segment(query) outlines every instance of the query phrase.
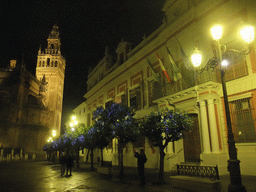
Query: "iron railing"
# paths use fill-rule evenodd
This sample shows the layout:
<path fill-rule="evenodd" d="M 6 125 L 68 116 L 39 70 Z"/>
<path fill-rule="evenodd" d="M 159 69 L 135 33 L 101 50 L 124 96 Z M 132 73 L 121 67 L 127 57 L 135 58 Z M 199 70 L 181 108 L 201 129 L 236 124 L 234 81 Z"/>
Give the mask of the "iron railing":
<path fill-rule="evenodd" d="M 216 166 L 204 166 L 186 165 L 178 165 L 177 163 L 177 174 L 180 175 L 190 176 L 197 177 L 208 178 L 213 181 L 215 180 L 219 180 L 219 176 L 217 164 Z"/>

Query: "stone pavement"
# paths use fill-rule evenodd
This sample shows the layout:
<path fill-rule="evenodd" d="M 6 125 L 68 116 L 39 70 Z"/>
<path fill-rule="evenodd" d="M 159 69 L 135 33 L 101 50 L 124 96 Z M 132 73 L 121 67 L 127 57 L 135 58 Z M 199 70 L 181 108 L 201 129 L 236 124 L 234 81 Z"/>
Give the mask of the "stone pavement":
<path fill-rule="evenodd" d="M 187 192 L 184 190 L 173 188 L 171 181 L 169 178 L 170 174 L 166 173 L 165 178 L 166 183 L 160 186 L 153 184 L 157 181 L 158 175 L 158 170 L 146 169 L 145 174 L 147 183 L 145 187 L 139 187 L 139 177 L 136 168 L 124 168 L 125 179 L 121 182 L 118 177 L 118 170 L 114 170 L 112 178 L 107 177 L 100 174 L 95 171 L 90 171 L 90 164 L 81 163 L 79 168 L 74 168 L 71 177 L 60 177 L 60 164 L 50 164 L 44 161 L 45 162 L 30 162 L 24 163 L 20 162 L 8 163 L 0 163 L 0 192 L 11 191 L 42 192 L 80 192 L 84 191 L 89 192 L 99 191 L 108 192 L 126 192 L 131 191 L 138 192 L 136 191 L 159 192 Z M 245 186 L 248 192 L 256 192 L 256 176 L 242 176 L 243 183 Z M 227 192 L 227 188 L 229 183 L 229 176 L 221 176 L 222 188 L 222 192 Z M 97 169 L 97 164 L 95 164 L 95 169 Z"/>
<path fill-rule="evenodd" d="M 147 185 L 146 183 L 145 189 L 149 188 L 154 189 L 156 189 L 152 191 L 162 190 L 160 191 L 187 191 L 185 190 L 178 189 L 172 187 L 172 182 L 170 178 L 172 174 L 169 172 L 165 172 L 164 177 L 165 184 L 161 186 L 158 186 L 154 184 L 158 181 L 158 176 L 159 170 L 155 169 L 145 169 L 145 174 Z M 129 184 L 133 186 L 138 186 L 140 182 L 139 181 L 139 177 L 138 173 L 137 168 L 124 167 L 124 172 L 125 178 L 123 181 L 123 183 Z M 242 182 L 243 184 L 246 188 L 247 192 L 256 192 L 256 176 L 248 176 L 242 175 Z M 224 176 L 220 176 L 221 184 L 221 192 L 228 192 L 228 187 L 230 183 L 230 176 L 228 175 L 222 175 Z M 112 180 L 114 181 L 121 182 L 118 178 L 119 170 L 114 170 Z M 90 164 L 81 164 L 80 166 L 80 170 L 90 170 Z M 94 165 L 95 169 L 97 169 L 97 165 L 98 164 Z"/>
<path fill-rule="evenodd" d="M 121 182 L 116 176 L 111 179 L 104 177 L 98 173 L 94 171 L 90 171 L 89 165 L 81 165 L 81 169 L 76 169 L 72 172 L 72 176 L 66 177 L 62 177 L 60 174 L 60 164 L 50 164 L 46 162 L 12 162 L 8 163 L 0 163 L 0 191 L 3 192 L 14 191 L 37 192 L 85 192 L 99 192 L 97 191 L 106 192 L 130 192 L 128 191 L 137 192 L 141 191 L 154 192 L 163 192 L 167 191 L 172 192 L 185 192 L 184 190 L 174 189 L 168 184 L 161 186 L 156 186 L 149 183 L 144 187 L 138 187 L 139 181 L 135 181 L 137 179 L 134 177 L 135 180 L 128 183 L 129 178 Z"/>

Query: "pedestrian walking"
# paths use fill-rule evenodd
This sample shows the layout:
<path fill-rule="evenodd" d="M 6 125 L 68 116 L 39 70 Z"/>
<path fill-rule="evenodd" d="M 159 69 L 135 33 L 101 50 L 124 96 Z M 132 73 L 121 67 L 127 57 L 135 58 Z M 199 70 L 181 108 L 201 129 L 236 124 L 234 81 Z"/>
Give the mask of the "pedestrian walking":
<path fill-rule="evenodd" d="M 67 175 L 68 177 L 68 172 L 70 172 L 69 176 L 70 175 L 71 177 L 72 175 L 71 171 L 72 172 L 73 163 L 73 159 L 71 155 L 69 155 L 67 159 L 66 165 L 67 167 L 66 177 Z"/>
<path fill-rule="evenodd" d="M 144 186 L 146 182 L 145 183 L 144 167 L 145 162 L 146 164 L 147 159 L 143 149 L 140 149 L 140 153 L 137 152 L 139 151 L 135 152 L 135 156 L 138 160 L 137 161 L 138 166 L 138 170 L 140 178 L 141 181 L 140 186 Z"/>
<path fill-rule="evenodd" d="M 66 160 L 66 155 L 62 155 L 61 160 L 60 158 L 61 170 L 61 175 L 62 177 L 65 173 L 66 165 L 67 158 Z"/>

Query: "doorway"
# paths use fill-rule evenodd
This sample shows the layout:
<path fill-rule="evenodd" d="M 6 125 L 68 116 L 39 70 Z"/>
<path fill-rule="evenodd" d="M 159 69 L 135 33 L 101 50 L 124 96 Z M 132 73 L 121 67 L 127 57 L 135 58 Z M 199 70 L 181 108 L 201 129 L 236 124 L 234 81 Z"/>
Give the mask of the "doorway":
<path fill-rule="evenodd" d="M 183 137 L 184 154 L 185 162 L 200 162 L 201 145 L 200 144 L 200 136 L 198 120 L 198 114 L 189 114 L 189 116 L 193 118 L 193 126 L 189 132 L 185 132 L 183 133 L 184 139 Z"/>

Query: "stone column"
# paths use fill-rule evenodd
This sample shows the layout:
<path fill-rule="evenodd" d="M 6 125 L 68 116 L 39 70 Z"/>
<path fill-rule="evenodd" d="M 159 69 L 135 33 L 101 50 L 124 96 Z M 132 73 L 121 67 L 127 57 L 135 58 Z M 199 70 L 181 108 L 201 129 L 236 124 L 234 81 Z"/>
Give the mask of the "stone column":
<path fill-rule="evenodd" d="M 202 134 L 203 144 L 203 153 L 205 154 L 209 154 L 211 153 L 210 148 L 210 142 L 209 135 L 208 122 L 207 115 L 206 104 L 204 100 L 202 101 L 200 101 L 200 109 L 201 125 Z"/>
<path fill-rule="evenodd" d="M 208 104 L 208 109 L 209 115 L 210 119 L 209 117 L 210 130 L 211 136 L 212 152 L 214 153 L 218 153 L 220 152 L 219 149 L 219 141 L 217 128 L 216 117 L 214 105 L 214 101 L 213 99 L 209 99 L 207 100 Z"/>

